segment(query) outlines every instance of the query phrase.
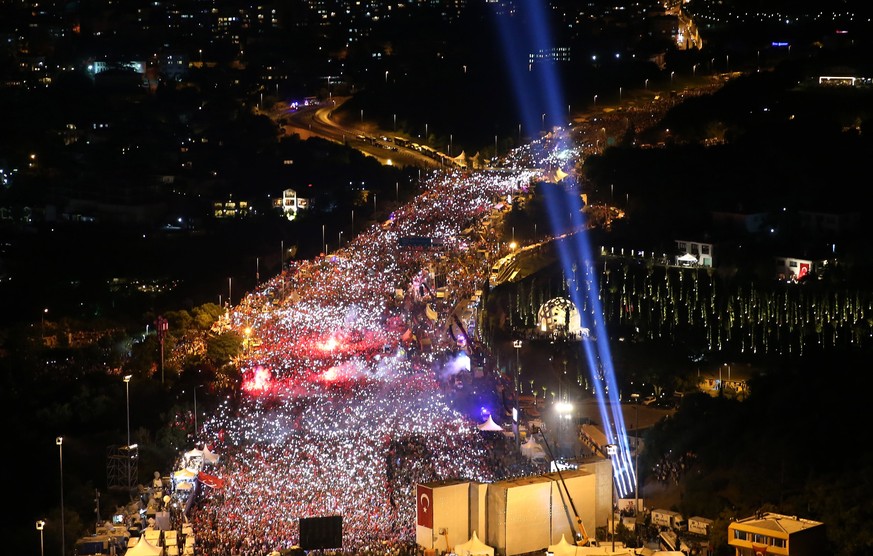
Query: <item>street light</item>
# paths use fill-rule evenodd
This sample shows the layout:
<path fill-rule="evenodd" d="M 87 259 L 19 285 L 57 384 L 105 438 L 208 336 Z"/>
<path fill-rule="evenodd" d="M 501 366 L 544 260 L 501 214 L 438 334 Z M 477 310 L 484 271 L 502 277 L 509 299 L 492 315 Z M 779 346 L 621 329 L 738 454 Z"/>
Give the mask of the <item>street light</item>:
<path fill-rule="evenodd" d="M 593 98 L 593 104 L 596 109 L 596 103 L 598 96 L 596 93 Z"/>
<path fill-rule="evenodd" d="M 132 375 L 128 374 L 123 377 L 123 380 L 125 384 L 126 394 L 127 418 L 127 446 L 129 447 L 131 443 L 130 434 L 130 406 L 129 389 L 129 385 Z"/>
<path fill-rule="evenodd" d="M 648 84 L 649 80 L 647 77 L 644 82 L 644 87 L 646 91 L 648 88 Z"/>
<path fill-rule="evenodd" d="M 323 223 L 322 228 L 322 253 L 326 253 L 325 231 L 325 226 Z"/>
<path fill-rule="evenodd" d="M 44 534 L 43 532 L 45 524 L 45 520 L 37 520 L 36 523 L 36 530 L 39 531 L 40 539 L 40 556 L 44 556 Z"/>
<path fill-rule="evenodd" d="M 617 446 L 614 444 L 607 444 L 605 448 L 610 461 L 611 489 L 611 500 L 610 517 L 612 524 L 611 531 L 612 551 L 615 552 L 615 523 L 614 519 L 615 517 L 614 513 L 615 501 L 614 466 L 613 458 L 617 453 Z"/>
<path fill-rule="evenodd" d="M 634 511 L 635 515 L 637 514 L 639 501 L 639 475 L 638 471 L 639 455 L 639 413 L 640 397 L 638 393 L 634 393 L 631 397 L 635 402 L 635 424 L 634 447 L 635 469 L 634 474 L 635 478 L 634 483 L 635 490 Z"/>
<path fill-rule="evenodd" d="M 674 79 L 675 71 L 671 71 L 670 78 L 670 83 L 672 87 Z"/>
<path fill-rule="evenodd" d="M 59 435 L 56 439 L 56 444 L 59 449 L 60 482 L 60 491 L 61 513 L 61 542 L 62 556 L 65 554 L 65 537 L 64 522 L 65 520 L 64 515 L 64 501 L 63 496 L 64 492 L 63 483 L 63 458 L 62 456 L 63 452 L 62 448 L 63 442 L 63 437 Z"/>
<path fill-rule="evenodd" d="M 544 112 L 541 117 L 542 122 L 541 127 L 541 129 L 545 130 L 545 125 L 544 120 L 546 115 Z"/>
<path fill-rule="evenodd" d="M 516 446 L 520 448 L 520 435 L 518 419 L 519 417 L 519 396 L 518 379 L 520 372 L 520 365 L 519 352 L 522 345 L 522 341 L 518 339 L 513 341 L 513 346 L 516 350 L 516 368 L 513 377 L 513 385 L 515 393 L 514 397 L 515 401 L 513 412 L 513 426 L 515 430 Z"/>
<path fill-rule="evenodd" d="M 388 83 L 388 79 L 389 71 L 386 70 L 385 73 L 385 81 L 386 85 Z"/>

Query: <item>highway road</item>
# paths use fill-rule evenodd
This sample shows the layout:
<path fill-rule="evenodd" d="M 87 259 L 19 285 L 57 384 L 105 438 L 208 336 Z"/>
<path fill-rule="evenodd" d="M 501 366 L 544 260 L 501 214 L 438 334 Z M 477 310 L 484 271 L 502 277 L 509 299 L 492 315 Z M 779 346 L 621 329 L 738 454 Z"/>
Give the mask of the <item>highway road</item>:
<path fill-rule="evenodd" d="M 391 165 L 403 167 L 410 166 L 425 168 L 438 168 L 442 165 L 437 161 L 413 149 L 401 147 L 383 140 L 367 141 L 362 137 L 391 137 L 390 132 L 374 129 L 365 123 L 355 127 L 344 127 L 332 117 L 334 111 L 346 101 L 349 97 L 334 97 L 329 101 L 297 108 L 291 108 L 286 104 L 278 103 L 272 112 L 266 113 L 284 130 L 285 135 L 298 134 L 301 138 L 318 137 L 354 148 L 386 165 Z"/>

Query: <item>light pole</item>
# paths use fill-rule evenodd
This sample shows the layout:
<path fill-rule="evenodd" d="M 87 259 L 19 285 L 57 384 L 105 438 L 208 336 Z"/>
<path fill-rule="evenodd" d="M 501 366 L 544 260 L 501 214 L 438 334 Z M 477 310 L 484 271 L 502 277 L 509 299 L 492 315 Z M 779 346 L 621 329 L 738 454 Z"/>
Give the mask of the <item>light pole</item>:
<path fill-rule="evenodd" d="M 617 446 L 614 444 L 609 444 L 605 446 L 610 462 L 611 488 L 611 505 L 610 509 L 611 533 L 612 551 L 615 552 L 615 530 L 614 513 L 615 501 L 614 468 L 614 457 L 617 452 Z"/>
<path fill-rule="evenodd" d="M 60 482 L 61 522 L 61 542 L 62 556 L 65 554 L 65 533 L 64 520 L 65 522 L 64 513 L 64 501 L 63 494 L 64 496 L 63 479 L 63 449 L 62 451 L 63 439 L 62 435 L 61 436 L 56 437 L 56 444 L 59 449 Z"/>
<path fill-rule="evenodd" d="M 338 244 L 337 249 L 338 251 L 341 247 L 341 239 L 343 232 L 341 231 L 339 231 L 338 236 Z"/>
<path fill-rule="evenodd" d="M 593 105 L 596 109 L 596 103 L 598 96 L 596 93 L 593 98 Z"/>
<path fill-rule="evenodd" d="M 544 130 L 545 130 L 545 124 L 544 122 L 546 114 L 544 112 L 541 117 L 541 121 L 542 121 L 541 125 L 541 129 Z"/>
<path fill-rule="evenodd" d="M 322 253 L 325 253 L 326 251 L 325 231 L 325 226 L 323 223 L 322 228 Z"/>
<path fill-rule="evenodd" d="M 396 133 L 397 126 L 396 128 L 396 123 L 397 117 L 395 112 L 393 115 L 393 128 Z"/>
<path fill-rule="evenodd" d="M 385 73 L 385 81 L 386 85 L 388 83 L 388 79 L 389 71 L 386 70 Z"/>
<path fill-rule="evenodd" d="M 128 374 L 123 377 L 123 380 L 125 384 L 126 393 L 127 423 L 127 446 L 129 447 L 131 443 L 130 432 L 130 406 L 129 389 L 129 385 L 132 375 Z"/>
<path fill-rule="evenodd" d="M 352 207 L 351 212 L 351 234 L 354 235 L 354 210 Z"/>
<path fill-rule="evenodd" d="M 619 87 L 619 100 L 621 103 L 622 97 L 622 87 Z"/>
<path fill-rule="evenodd" d="M 670 83 L 672 87 L 674 80 L 675 71 L 671 71 L 670 78 Z"/>
<path fill-rule="evenodd" d="M 649 80 L 647 77 L 644 82 L 644 89 L 647 90 L 648 88 L 648 84 Z"/>
<path fill-rule="evenodd" d="M 635 490 L 634 497 L 634 514 L 637 514 L 639 503 L 639 475 L 638 471 L 639 453 L 639 412 L 640 398 L 639 394 L 635 393 L 631 395 L 635 402 L 635 413 L 634 456 L 635 460 L 634 483 Z"/>
<path fill-rule="evenodd" d="M 39 531 L 40 539 L 40 556 L 44 556 L 44 534 L 43 532 L 45 524 L 45 520 L 37 520 L 36 523 L 36 530 Z"/>
<path fill-rule="evenodd" d="M 513 341 L 513 346 L 516 351 L 516 368 L 513 377 L 514 396 L 513 421 L 513 426 L 515 430 L 516 447 L 520 449 L 519 413 L 519 395 L 518 380 L 520 373 L 520 364 L 519 353 L 522 345 L 522 341 L 517 339 Z"/>

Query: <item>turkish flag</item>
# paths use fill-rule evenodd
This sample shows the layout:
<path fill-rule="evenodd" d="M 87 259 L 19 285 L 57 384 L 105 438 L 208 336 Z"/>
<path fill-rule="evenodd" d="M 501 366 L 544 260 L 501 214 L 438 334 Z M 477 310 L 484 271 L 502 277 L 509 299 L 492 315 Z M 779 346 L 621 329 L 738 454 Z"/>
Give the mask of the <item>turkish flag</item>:
<path fill-rule="evenodd" d="M 416 485 L 417 505 L 417 525 L 432 529 L 433 527 L 433 492 L 432 488 L 420 485 Z"/>
<path fill-rule="evenodd" d="M 197 477 L 200 482 L 205 485 L 212 488 L 218 489 L 223 488 L 224 484 L 224 480 L 218 477 L 202 472 L 199 472 Z"/>

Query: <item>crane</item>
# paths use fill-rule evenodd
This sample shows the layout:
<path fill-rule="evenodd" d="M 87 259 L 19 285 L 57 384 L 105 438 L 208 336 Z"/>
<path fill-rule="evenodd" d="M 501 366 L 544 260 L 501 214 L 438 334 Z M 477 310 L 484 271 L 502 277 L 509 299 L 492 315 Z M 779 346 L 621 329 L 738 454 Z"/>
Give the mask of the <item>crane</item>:
<path fill-rule="evenodd" d="M 590 546 L 592 540 L 588 535 L 581 518 L 578 513 L 562 474 L 559 466 L 556 466 L 558 477 L 571 507 L 576 523 L 574 524 L 570 519 L 570 527 L 574 530 L 575 542 L 576 546 Z M 542 429 L 539 430 L 547 450 L 552 461 L 556 461 L 548 441 Z"/>

